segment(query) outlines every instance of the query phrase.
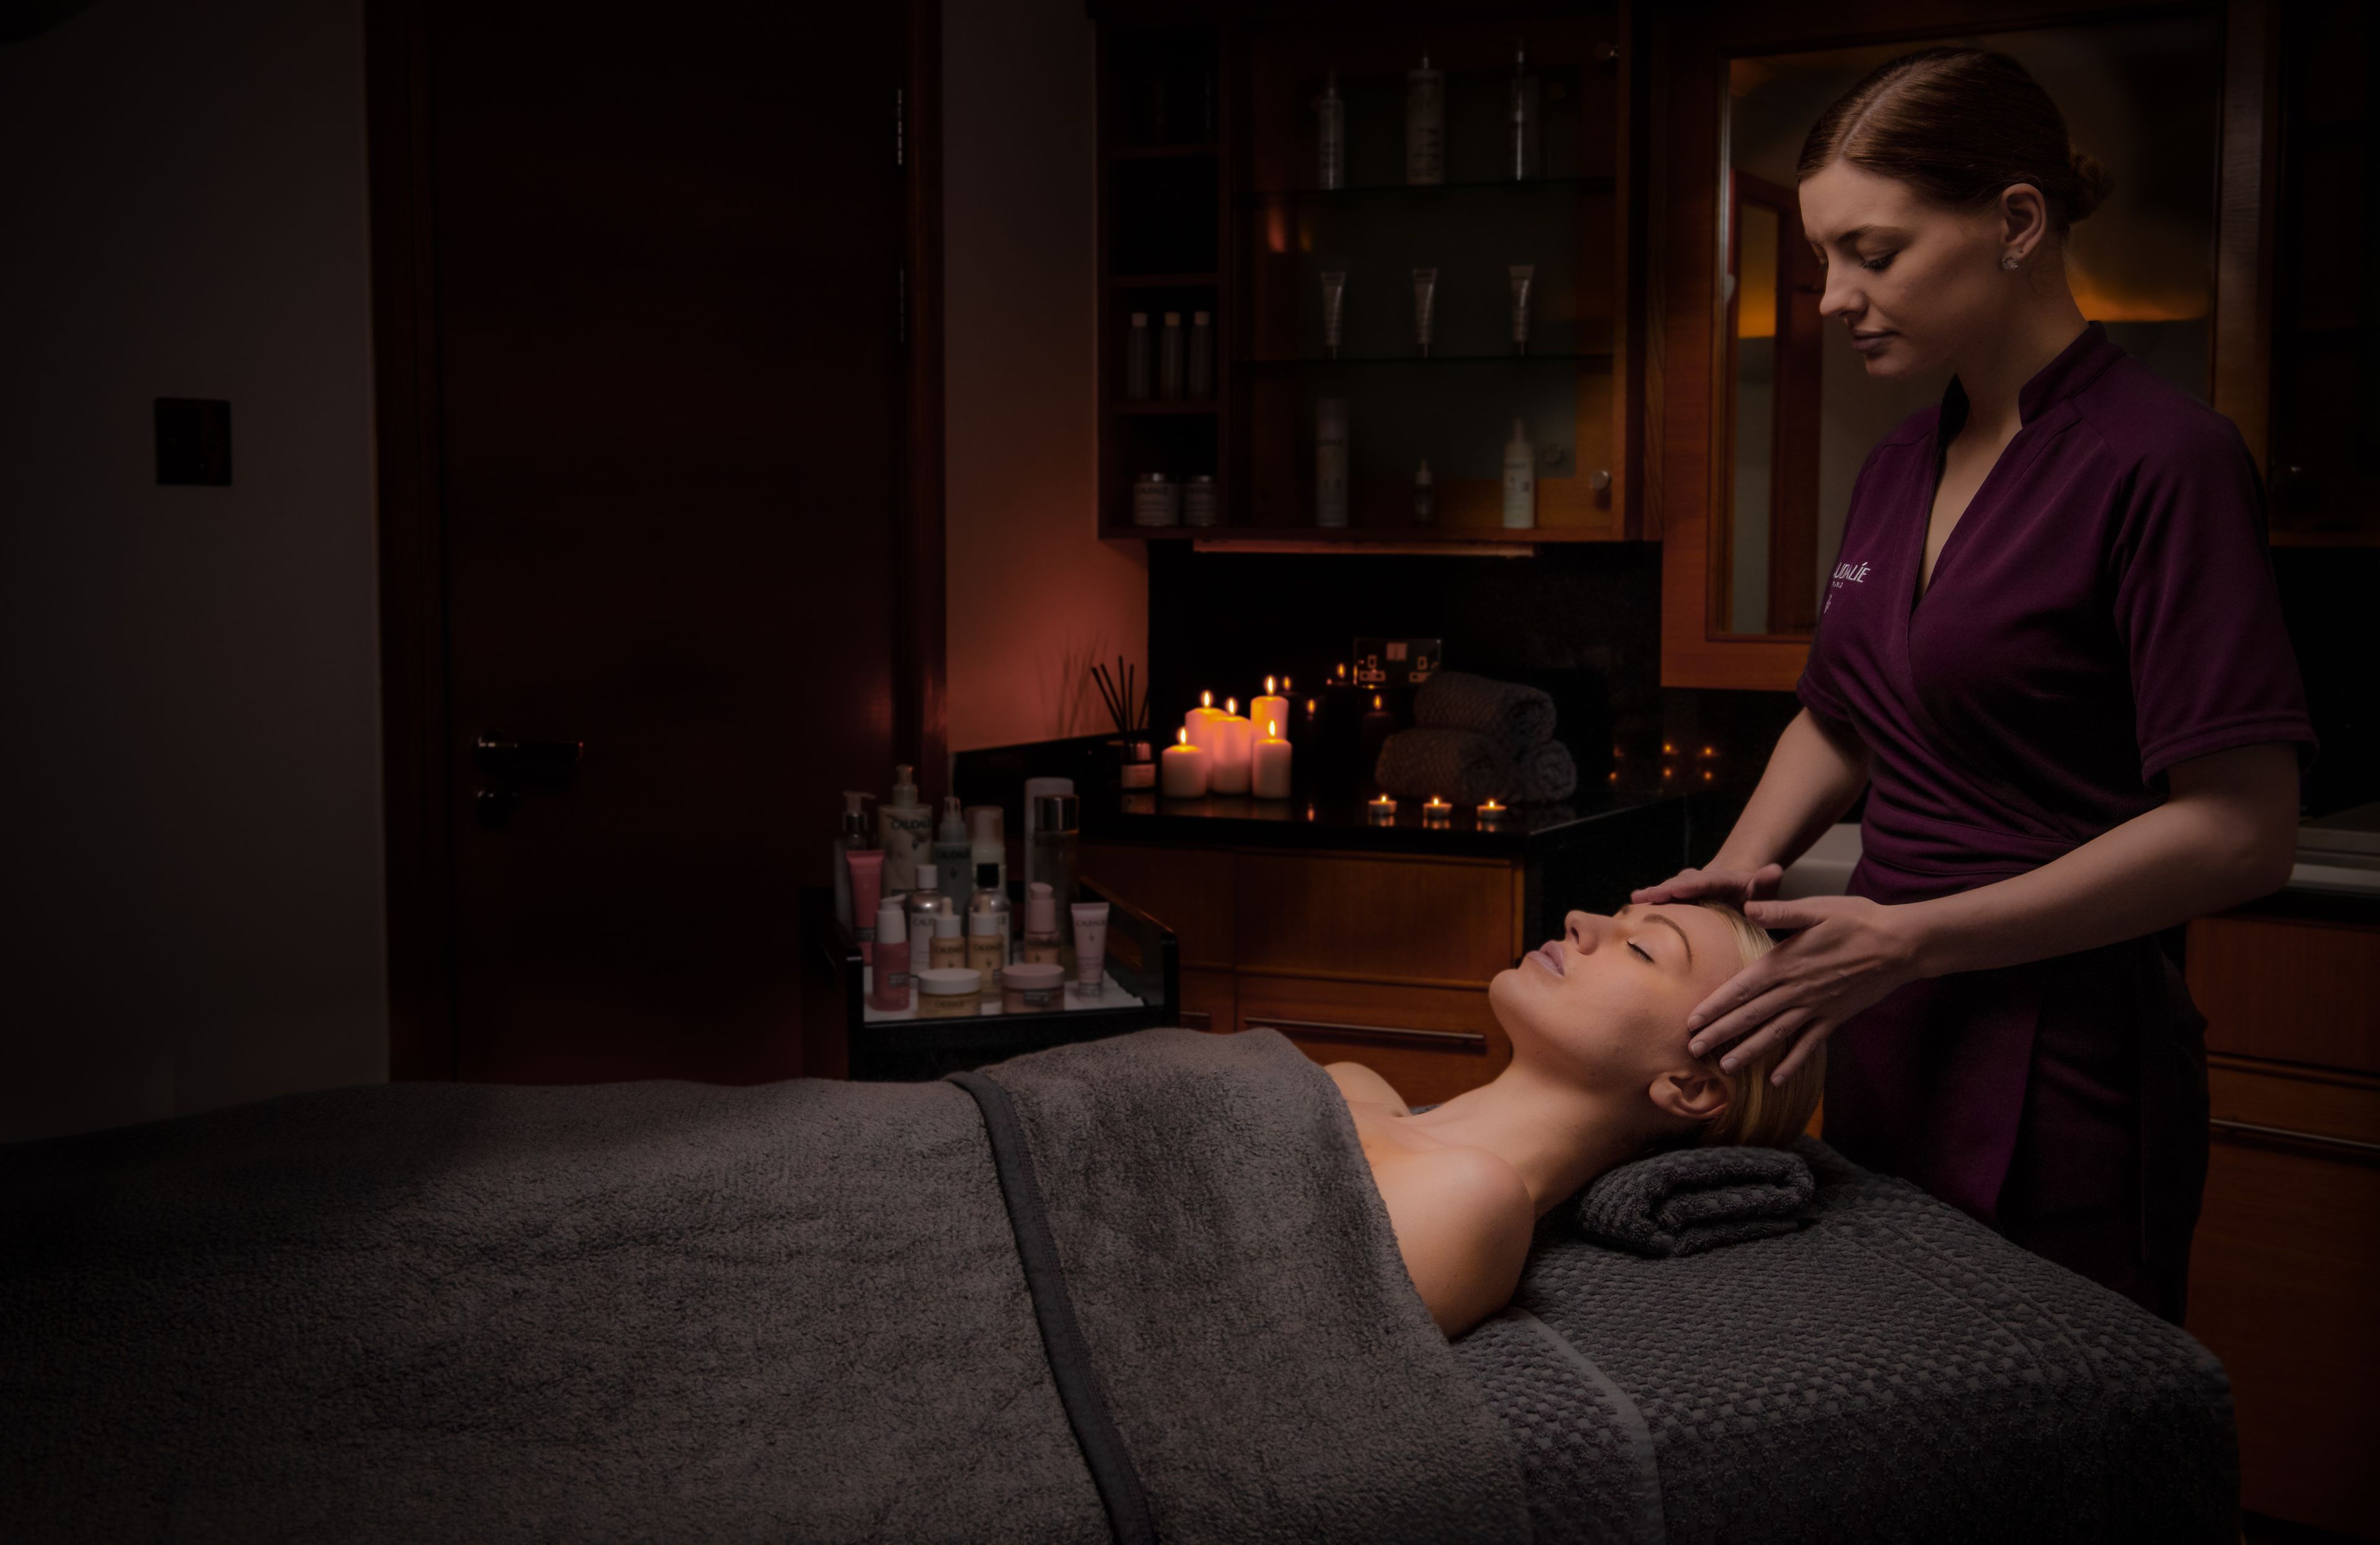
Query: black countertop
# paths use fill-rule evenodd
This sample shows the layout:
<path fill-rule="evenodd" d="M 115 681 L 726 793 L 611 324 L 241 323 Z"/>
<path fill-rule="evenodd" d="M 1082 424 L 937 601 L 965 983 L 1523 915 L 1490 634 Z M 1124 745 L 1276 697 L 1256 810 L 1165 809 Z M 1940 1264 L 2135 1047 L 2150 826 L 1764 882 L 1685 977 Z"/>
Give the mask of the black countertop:
<path fill-rule="evenodd" d="M 1083 798 L 1081 837 L 1085 843 L 1143 843 L 1527 859 L 1571 847 L 1681 822 L 1683 808 L 1680 797 L 1641 797 L 1618 792 L 1582 794 L 1561 804 L 1516 806 L 1485 825 L 1471 808 L 1455 808 L 1443 818 L 1426 818 L 1422 801 L 1401 800 L 1392 821 L 1377 821 L 1360 799 L 1263 801 L 1245 797 L 1212 796 L 1187 801 L 1112 790 Z"/>

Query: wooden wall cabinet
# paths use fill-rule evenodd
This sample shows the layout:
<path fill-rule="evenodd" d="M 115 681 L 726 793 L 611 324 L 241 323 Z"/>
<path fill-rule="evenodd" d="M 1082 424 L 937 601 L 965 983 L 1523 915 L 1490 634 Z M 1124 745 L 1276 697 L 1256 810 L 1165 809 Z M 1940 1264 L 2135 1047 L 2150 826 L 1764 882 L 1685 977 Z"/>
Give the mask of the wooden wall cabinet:
<path fill-rule="evenodd" d="M 2240 1433 L 2243 1506 L 2250 1511 L 2362 1539 L 2380 1539 L 2380 926 L 2233 913 L 2190 924 L 2188 981 L 2208 1022 L 2213 1138 L 2208 1181 L 2192 1257 L 2188 1329 L 2224 1362 L 2233 1385 Z"/>

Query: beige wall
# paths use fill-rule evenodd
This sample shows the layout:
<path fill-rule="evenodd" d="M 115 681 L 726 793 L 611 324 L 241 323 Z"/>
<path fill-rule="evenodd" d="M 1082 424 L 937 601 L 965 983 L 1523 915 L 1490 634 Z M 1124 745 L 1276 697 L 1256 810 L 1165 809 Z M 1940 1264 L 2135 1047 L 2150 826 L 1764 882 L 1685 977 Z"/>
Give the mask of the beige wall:
<path fill-rule="evenodd" d="M 1123 655 L 1146 671 L 1146 564 L 1138 544 L 1103 544 L 1095 534 L 1096 429 L 1094 35 L 1079 0 L 967 0 L 943 8 L 949 739 L 953 751 L 1096 731 L 1108 722 L 1086 675 L 1088 661 Z"/>

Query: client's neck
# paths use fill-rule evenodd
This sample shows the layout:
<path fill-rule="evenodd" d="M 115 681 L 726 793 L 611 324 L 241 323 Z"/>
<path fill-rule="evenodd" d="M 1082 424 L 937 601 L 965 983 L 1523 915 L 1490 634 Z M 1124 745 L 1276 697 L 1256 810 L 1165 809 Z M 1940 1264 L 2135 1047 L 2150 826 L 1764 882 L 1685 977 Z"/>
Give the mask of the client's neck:
<path fill-rule="evenodd" d="M 1532 1064 L 1517 1060 L 1488 1084 L 1459 1095 L 1410 1119 L 1446 1141 L 1486 1149 L 1509 1162 L 1527 1185 L 1539 1217 L 1600 1174 L 1639 1156 L 1653 1139 L 1641 1124 L 1642 1093 L 1626 1098 L 1598 1093 L 1548 1075 Z"/>

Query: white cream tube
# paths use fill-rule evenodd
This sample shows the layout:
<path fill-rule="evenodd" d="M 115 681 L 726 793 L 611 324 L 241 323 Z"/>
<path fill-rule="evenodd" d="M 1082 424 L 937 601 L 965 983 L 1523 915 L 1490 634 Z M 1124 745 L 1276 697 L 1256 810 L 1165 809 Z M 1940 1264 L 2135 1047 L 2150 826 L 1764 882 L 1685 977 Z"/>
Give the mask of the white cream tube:
<path fill-rule="evenodd" d="M 1074 922 L 1076 962 L 1076 993 L 1082 998 L 1097 998 L 1102 995 L 1107 930 L 1110 912 L 1109 902 L 1075 903 L 1071 909 Z"/>

